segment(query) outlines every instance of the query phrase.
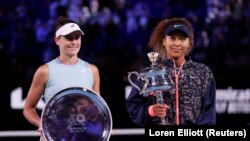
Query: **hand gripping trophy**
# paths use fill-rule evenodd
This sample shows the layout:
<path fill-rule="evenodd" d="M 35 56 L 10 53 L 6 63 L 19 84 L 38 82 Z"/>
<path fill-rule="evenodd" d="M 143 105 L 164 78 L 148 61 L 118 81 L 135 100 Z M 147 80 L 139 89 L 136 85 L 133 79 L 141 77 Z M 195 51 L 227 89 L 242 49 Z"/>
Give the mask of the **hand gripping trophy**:
<path fill-rule="evenodd" d="M 159 54 L 155 52 L 151 52 L 147 54 L 149 59 L 151 63 L 150 66 L 147 67 L 142 70 L 141 73 L 135 72 L 136 71 L 129 72 L 128 76 L 128 80 L 130 84 L 138 90 L 142 96 L 147 97 L 151 94 L 155 94 L 156 96 L 156 103 L 163 104 L 165 100 L 164 101 L 163 95 L 163 91 L 172 91 L 174 88 L 173 82 L 171 78 L 171 69 L 166 67 L 161 64 L 157 63 L 158 55 Z M 142 85 L 139 86 L 138 83 L 134 83 L 131 78 L 133 74 L 134 75 L 135 75 L 137 79 Z M 161 125 L 166 125 L 167 123 L 164 116 L 164 118 L 161 118 Z"/>

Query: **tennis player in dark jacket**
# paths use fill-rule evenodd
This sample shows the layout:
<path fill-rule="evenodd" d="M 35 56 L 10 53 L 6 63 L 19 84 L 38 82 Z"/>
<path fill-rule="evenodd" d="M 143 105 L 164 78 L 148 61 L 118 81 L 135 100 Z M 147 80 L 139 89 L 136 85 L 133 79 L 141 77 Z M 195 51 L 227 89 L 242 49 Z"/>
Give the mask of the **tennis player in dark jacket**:
<path fill-rule="evenodd" d="M 191 59 L 187 59 L 187 55 L 191 52 L 194 44 L 194 38 L 192 25 L 184 18 L 174 18 L 170 19 L 165 19 L 158 23 L 151 36 L 149 43 L 149 47 L 150 47 L 159 54 L 160 62 L 168 68 L 174 70 L 171 76 L 175 86 L 175 91 L 167 91 L 163 94 L 165 102 L 164 104 L 158 104 L 154 94 L 144 98 L 134 86 L 128 98 L 126 100 L 126 105 L 130 116 L 134 123 L 144 126 L 157 125 L 161 124 L 161 117 L 166 120 L 168 125 L 216 125 L 216 111 L 215 107 L 216 85 L 213 75 L 209 67 L 204 64 L 192 61 Z"/>

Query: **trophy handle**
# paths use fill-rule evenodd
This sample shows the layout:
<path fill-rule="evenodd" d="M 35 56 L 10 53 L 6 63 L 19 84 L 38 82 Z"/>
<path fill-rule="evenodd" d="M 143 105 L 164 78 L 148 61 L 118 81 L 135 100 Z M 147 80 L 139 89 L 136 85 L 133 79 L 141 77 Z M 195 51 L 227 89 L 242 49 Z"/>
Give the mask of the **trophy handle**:
<path fill-rule="evenodd" d="M 131 75 L 133 75 L 133 74 L 137 76 L 137 78 L 140 78 L 139 73 L 138 73 L 134 71 L 133 72 L 129 72 L 128 77 L 128 82 L 133 86 L 141 93 L 141 89 L 131 80 Z"/>

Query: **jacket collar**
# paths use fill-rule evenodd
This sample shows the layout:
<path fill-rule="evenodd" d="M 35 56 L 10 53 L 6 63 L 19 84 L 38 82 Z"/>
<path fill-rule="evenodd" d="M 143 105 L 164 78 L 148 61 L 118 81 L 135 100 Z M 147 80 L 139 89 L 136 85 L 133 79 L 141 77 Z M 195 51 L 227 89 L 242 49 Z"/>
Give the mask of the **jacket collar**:
<path fill-rule="evenodd" d="M 174 68 L 174 63 L 172 59 L 166 59 L 162 61 L 163 65 L 165 65 L 165 66 L 170 68 Z M 184 59 L 186 60 L 183 66 L 183 69 L 188 68 L 193 65 L 193 60 L 192 62 L 191 58 L 186 58 L 188 59 Z"/>

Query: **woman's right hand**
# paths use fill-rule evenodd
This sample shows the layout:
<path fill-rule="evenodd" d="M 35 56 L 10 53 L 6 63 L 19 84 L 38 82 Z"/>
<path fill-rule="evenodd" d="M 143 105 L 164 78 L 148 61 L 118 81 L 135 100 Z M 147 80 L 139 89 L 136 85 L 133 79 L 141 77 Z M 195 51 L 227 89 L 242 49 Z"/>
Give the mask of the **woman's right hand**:
<path fill-rule="evenodd" d="M 170 107 L 166 104 L 157 104 L 159 103 L 152 105 L 153 107 L 153 109 L 155 116 L 162 118 L 166 116 L 168 111 Z"/>

